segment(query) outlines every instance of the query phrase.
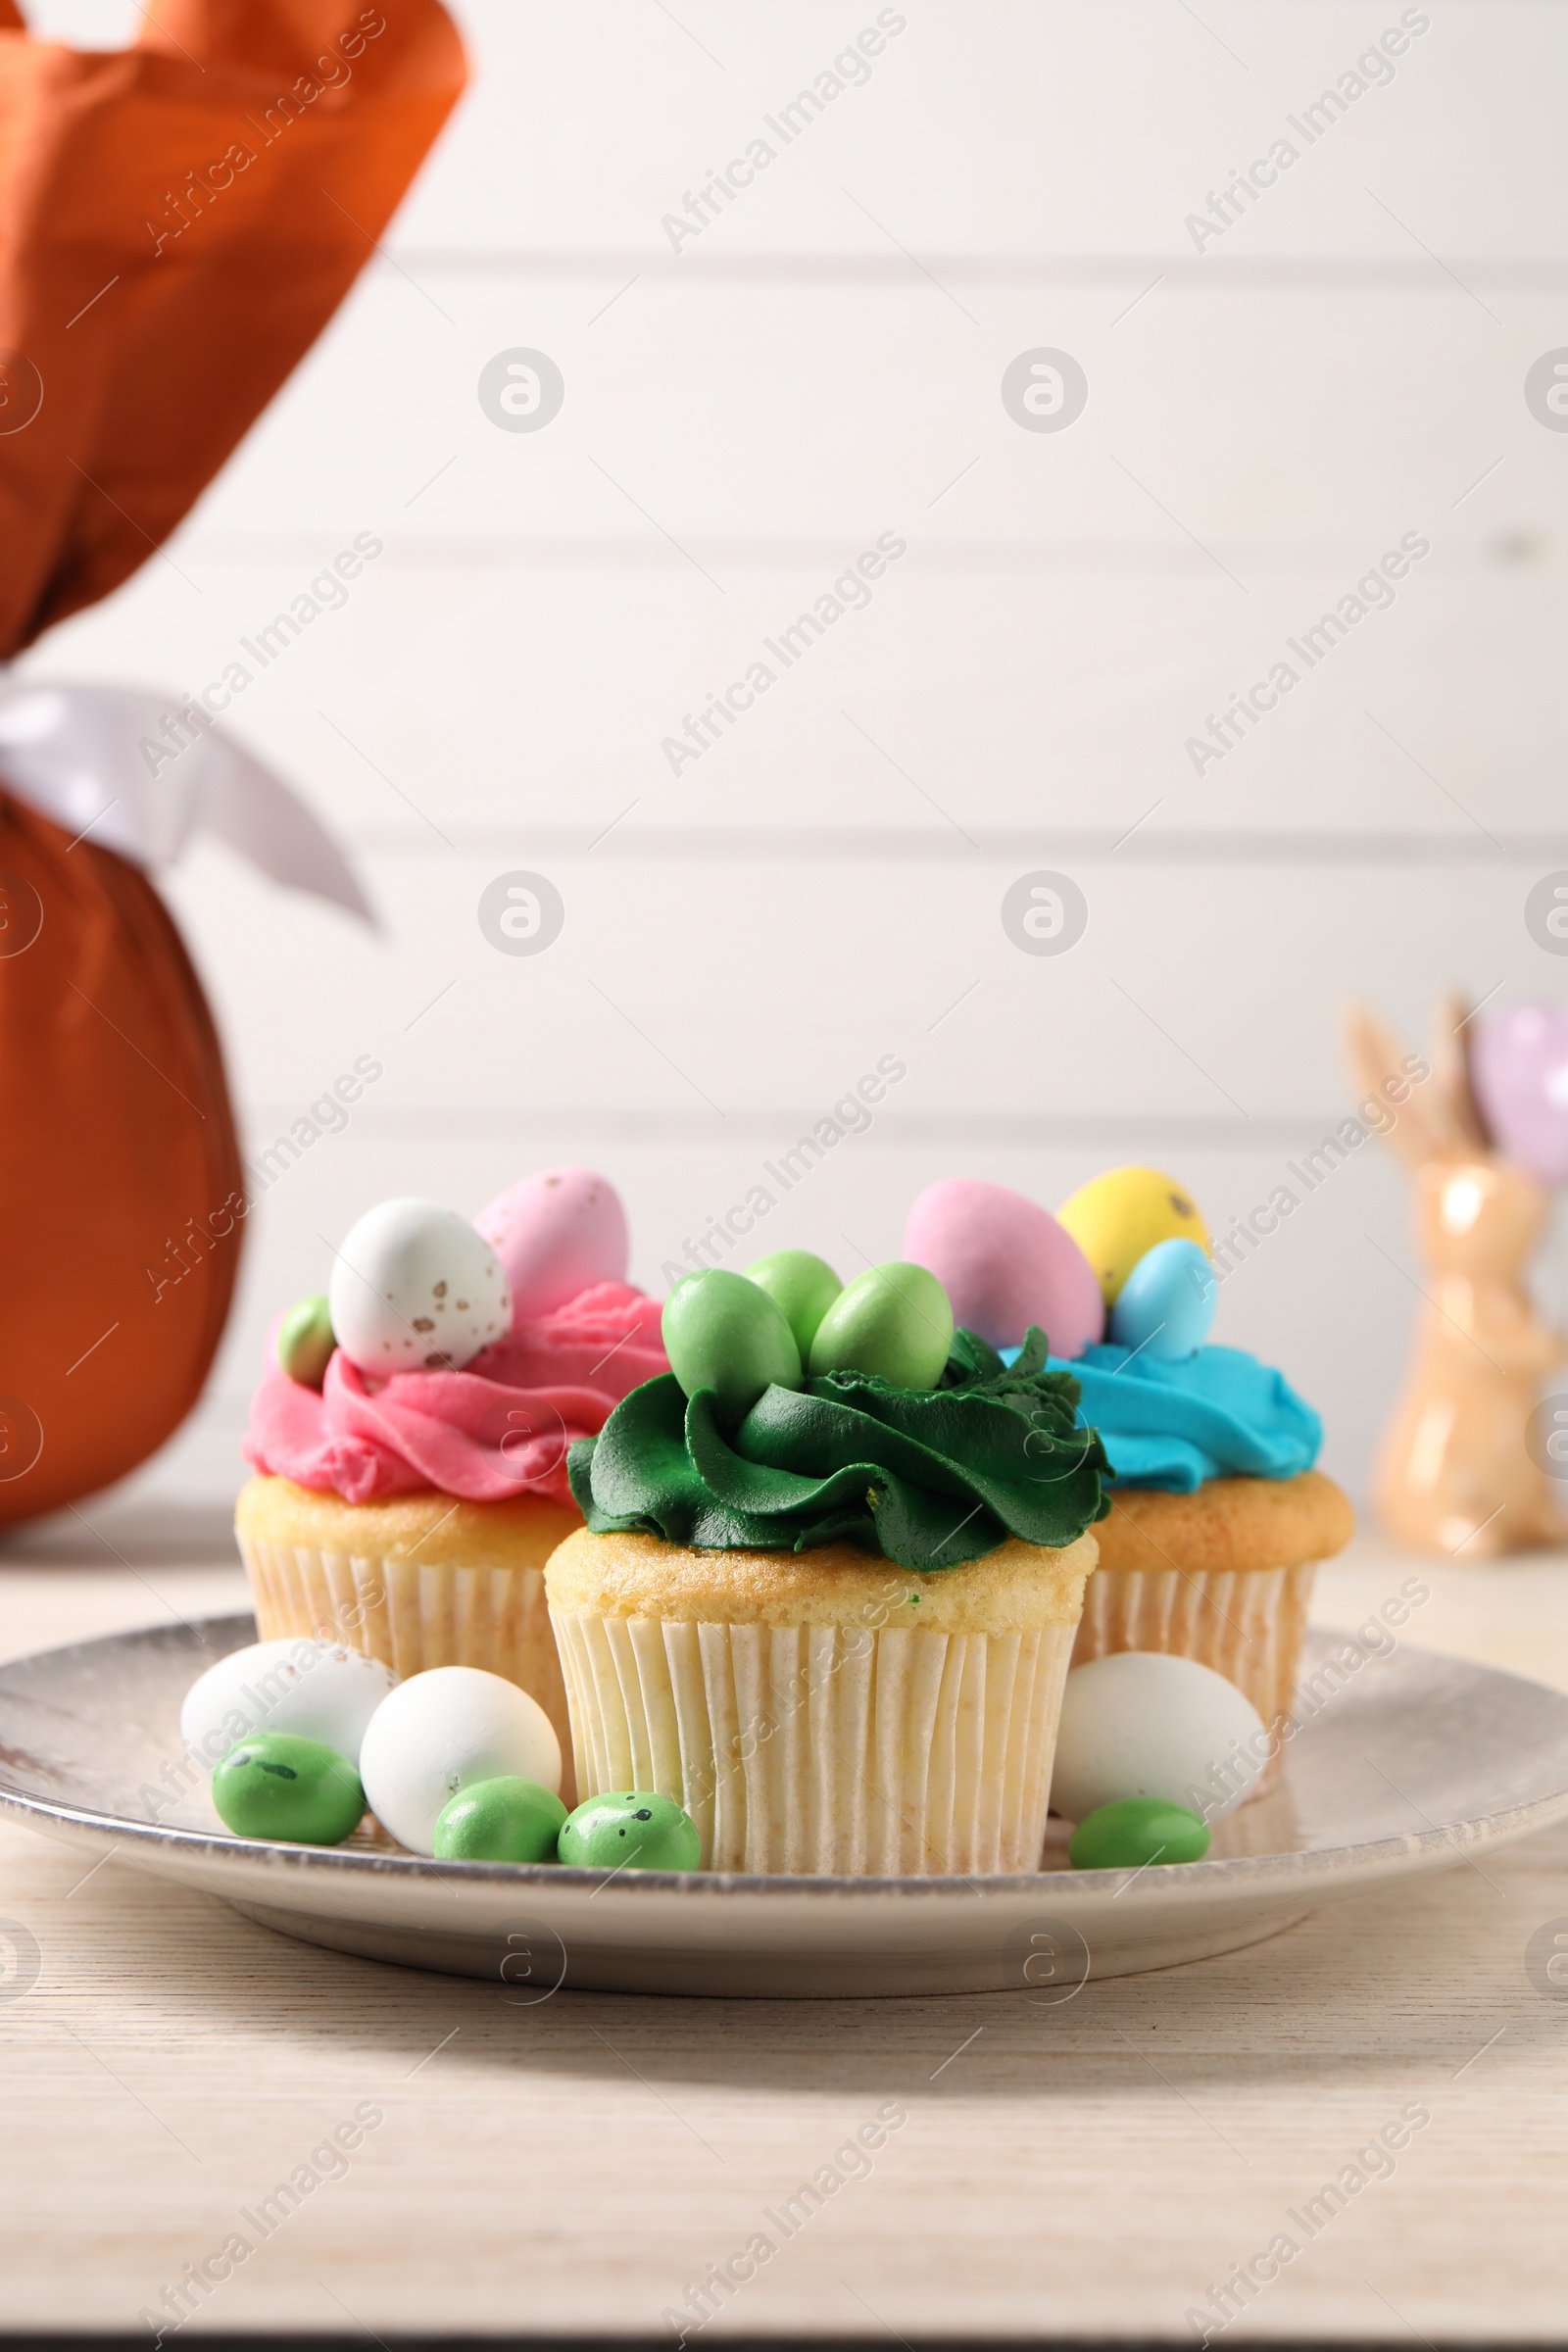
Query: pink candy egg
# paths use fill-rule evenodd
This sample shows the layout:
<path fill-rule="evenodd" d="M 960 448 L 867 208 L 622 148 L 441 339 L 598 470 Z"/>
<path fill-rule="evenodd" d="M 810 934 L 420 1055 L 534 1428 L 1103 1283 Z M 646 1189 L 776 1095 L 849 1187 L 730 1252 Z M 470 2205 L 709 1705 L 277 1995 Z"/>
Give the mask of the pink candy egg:
<path fill-rule="evenodd" d="M 1054 1355 L 1073 1358 L 1103 1336 L 1104 1306 L 1098 1279 L 1079 1246 L 1048 1210 L 1006 1188 L 971 1179 L 946 1179 L 927 1188 L 912 1203 L 905 1228 L 903 1256 L 934 1273 L 947 1291 L 956 1320 L 999 1348 L 1020 1344 L 1031 1322 L 1044 1328 Z"/>
<path fill-rule="evenodd" d="M 1476 1022 L 1470 1049 L 1470 1072 L 1479 1105 L 1491 1137 L 1509 1156 L 1548 1184 L 1568 1183 L 1568 1004 L 1545 1002 L 1515 1004 Z"/>
<path fill-rule="evenodd" d="M 495 1251 L 512 1287 L 514 1323 L 523 1323 L 554 1311 L 594 1284 L 625 1281 L 629 1252 L 627 1222 L 619 1199 L 607 1179 L 583 1167 L 547 1169 L 505 1189 L 474 1217 L 473 1224 Z"/>

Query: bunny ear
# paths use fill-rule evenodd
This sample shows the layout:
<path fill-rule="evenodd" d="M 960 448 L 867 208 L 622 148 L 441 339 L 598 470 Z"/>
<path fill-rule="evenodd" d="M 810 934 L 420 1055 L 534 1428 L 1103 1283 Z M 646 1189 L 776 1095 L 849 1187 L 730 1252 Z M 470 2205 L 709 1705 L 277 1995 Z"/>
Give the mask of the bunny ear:
<path fill-rule="evenodd" d="M 1430 1076 L 1413 1083 L 1405 1065 L 1410 1057 L 1401 1041 L 1368 1005 L 1355 1001 L 1345 1008 L 1344 1037 L 1347 1062 L 1361 1097 L 1374 1096 L 1396 1109 L 1395 1124 L 1384 1132 L 1384 1140 L 1413 1173 L 1432 1161 L 1469 1155 L 1472 1148 L 1456 1128 Z"/>
<path fill-rule="evenodd" d="M 1458 1148 L 1468 1154 L 1486 1154 L 1491 1149 L 1491 1141 L 1477 1105 L 1470 1076 L 1469 1056 L 1474 1009 L 1460 993 L 1454 990 L 1440 999 L 1434 1008 L 1430 1053 L 1433 1092 L 1443 1106 L 1446 1121 Z"/>

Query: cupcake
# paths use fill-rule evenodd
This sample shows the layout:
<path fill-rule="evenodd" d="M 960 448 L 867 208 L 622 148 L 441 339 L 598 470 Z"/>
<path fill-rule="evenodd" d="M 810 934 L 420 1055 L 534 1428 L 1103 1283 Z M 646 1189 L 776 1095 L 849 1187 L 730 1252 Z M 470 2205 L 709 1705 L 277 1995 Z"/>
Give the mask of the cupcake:
<path fill-rule="evenodd" d="M 1354 1529 L 1351 1507 L 1338 1488 L 1314 1469 L 1323 1425 L 1278 1372 L 1239 1349 L 1206 1344 L 1218 1295 L 1203 1219 L 1183 1187 L 1157 1170 L 1122 1167 L 1092 1180 L 1054 1215 L 1002 1188 L 959 1181 L 934 1186 L 913 1204 L 906 1236 L 906 1252 L 953 1285 L 955 1308 L 1005 1353 L 1029 1322 L 1041 1322 L 1061 1349 L 1049 1360 L 1079 1382 L 1081 1420 L 1098 1432 L 1108 1457 L 1108 1514 L 1098 1527 L 1099 1561 L 1073 1649 L 1075 1666 L 1114 1650 L 1154 1650 L 1190 1657 L 1220 1672 L 1245 1692 L 1270 1729 L 1291 1709 L 1317 1564 L 1342 1550 Z M 1279 1777 L 1283 1745 L 1254 1789 L 1259 1794 Z"/>
<path fill-rule="evenodd" d="M 338 1641 L 379 1658 L 403 1677 L 443 1664 L 481 1667 L 522 1685 L 545 1709 L 569 1754 L 566 1702 L 544 1596 L 543 1566 L 561 1540 L 581 1523 L 565 1466 L 572 1442 L 599 1431 L 621 1396 L 664 1367 L 657 1303 L 626 1284 L 625 1217 L 611 1186 L 587 1170 L 560 1169 L 531 1178 L 502 1194 L 471 1224 L 432 1201 L 391 1200 L 360 1219 L 335 1254 L 329 1294 L 301 1302 L 274 1330 L 243 1450 L 256 1473 L 238 1497 L 235 1526 L 263 1640 L 297 1634 Z"/>
<path fill-rule="evenodd" d="M 673 1370 L 639 1387 L 569 1456 L 571 1485 L 587 1524 L 557 1549 L 545 1573 L 550 1613 L 564 1665 L 579 1791 L 641 1788 L 673 1797 L 697 1823 L 705 1867 L 749 1872 L 913 1875 L 1019 1872 L 1039 1867 L 1063 1682 L 1095 1559 L 1103 1456 L 1097 1439 L 1075 1426 L 1076 1383 L 1047 1368 L 1040 1333 L 1010 1368 L 976 1335 L 956 1330 L 940 1285 L 910 1264 L 875 1267 L 845 1290 L 822 1261 L 789 1250 L 741 1275 L 714 1270 L 687 1278 L 666 1301 L 662 1332 Z"/>
<path fill-rule="evenodd" d="M 1102 1570 L 1080 1627 L 1073 1661 L 1076 1665 L 1115 1650 L 1157 1650 L 1188 1656 L 1216 1669 L 1243 1690 L 1271 1732 L 1291 1712 L 1317 1564 L 1343 1550 L 1355 1527 L 1350 1502 L 1331 1481 L 1308 1466 L 1285 1475 L 1216 1475 L 1181 1492 L 1114 1479 L 1109 1515 L 1098 1531 Z M 1274 1741 L 1275 1758 L 1257 1785 L 1259 1793 L 1277 1780 L 1284 1746 Z M 1102 1433 L 1114 1460 L 1116 1433 Z"/>

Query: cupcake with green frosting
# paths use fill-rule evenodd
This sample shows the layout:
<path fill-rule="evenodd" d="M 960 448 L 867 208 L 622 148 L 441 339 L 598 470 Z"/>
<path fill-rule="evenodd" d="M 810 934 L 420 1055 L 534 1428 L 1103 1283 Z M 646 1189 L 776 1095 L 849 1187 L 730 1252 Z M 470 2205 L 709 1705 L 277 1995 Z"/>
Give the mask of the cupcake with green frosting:
<path fill-rule="evenodd" d="M 821 1260 L 788 1250 L 740 1275 L 715 1270 L 687 1278 L 665 1303 L 663 1337 L 672 1371 L 636 1388 L 568 1458 L 572 1491 L 587 1522 L 551 1556 L 545 1586 L 566 1684 L 579 1792 L 639 1787 L 673 1796 L 699 1826 L 705 1868 L 764 1872 L 894 1875 L 1020 1872 L 1039 1866 L 1063 1683 L 1098 1548 L 1091 1528 L 1105 1510 L 1100 1439 L 1075 1424 L 1077 1382 L 1047 1364 L 1047 1338 L 1036 1330 L 1010 1368 L 974 1333 L 955 1329 L 945 1291 L 925 1269 L 901 1263 L 875 1268 L 845 1290 Z"/>

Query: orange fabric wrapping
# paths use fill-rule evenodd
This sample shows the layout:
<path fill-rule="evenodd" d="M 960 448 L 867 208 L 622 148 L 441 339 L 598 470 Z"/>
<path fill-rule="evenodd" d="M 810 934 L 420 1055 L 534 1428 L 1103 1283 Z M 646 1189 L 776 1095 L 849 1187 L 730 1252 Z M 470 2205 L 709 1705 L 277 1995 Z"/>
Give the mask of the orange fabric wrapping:
<path fill-rule="evenodd" d="M 466 70 L 456 29 L 434 0 L 163 0 L 127 51 L 83 53 L 29 38 L 13 0 L 0 2 L 0 660 L 122 583 L 175 526 L 348 292 L 462 88 Z M 62 1505 L 131 1470 L 170 1435 L 197 1398 L 227 1314 L 242 1228 L 243 1183 L 219 1042 L 198 981 L 168 910 L 138 868 L 60 829 L 0 788 L 0 1526 Z"/>
<path fill-rule="evenodd" d="M 455 27 L 435 0 L 160 0 L 137 45 L 122 52 L 82 53 L 26 38 L 12 0 L 0 0 L 0 353 L 12 354 L 5 423 L 42 395 L 29 423 L 0 435 L 0 656 L 11 656 L 51 623 L 109 593 L 171 532 L 329 318 L 366 262 L 464 83 L 464 60 Z"/>
<path fill-rule="evenodd" d="M 58 1506 L 121 1477 L 159 1446 L 195 1402 L 226 1317 L 242 1232 L 243 1179 L 217 1037 L 196 976 L 161 898 L 127 861 L 70 837 L 27 808 L 0 794 L 0 1092 L 8 1142 L 0 1159 L 0 1235 L 4 1236 L 6 1304 L 0 1318 L 0 1525 Z"/>

